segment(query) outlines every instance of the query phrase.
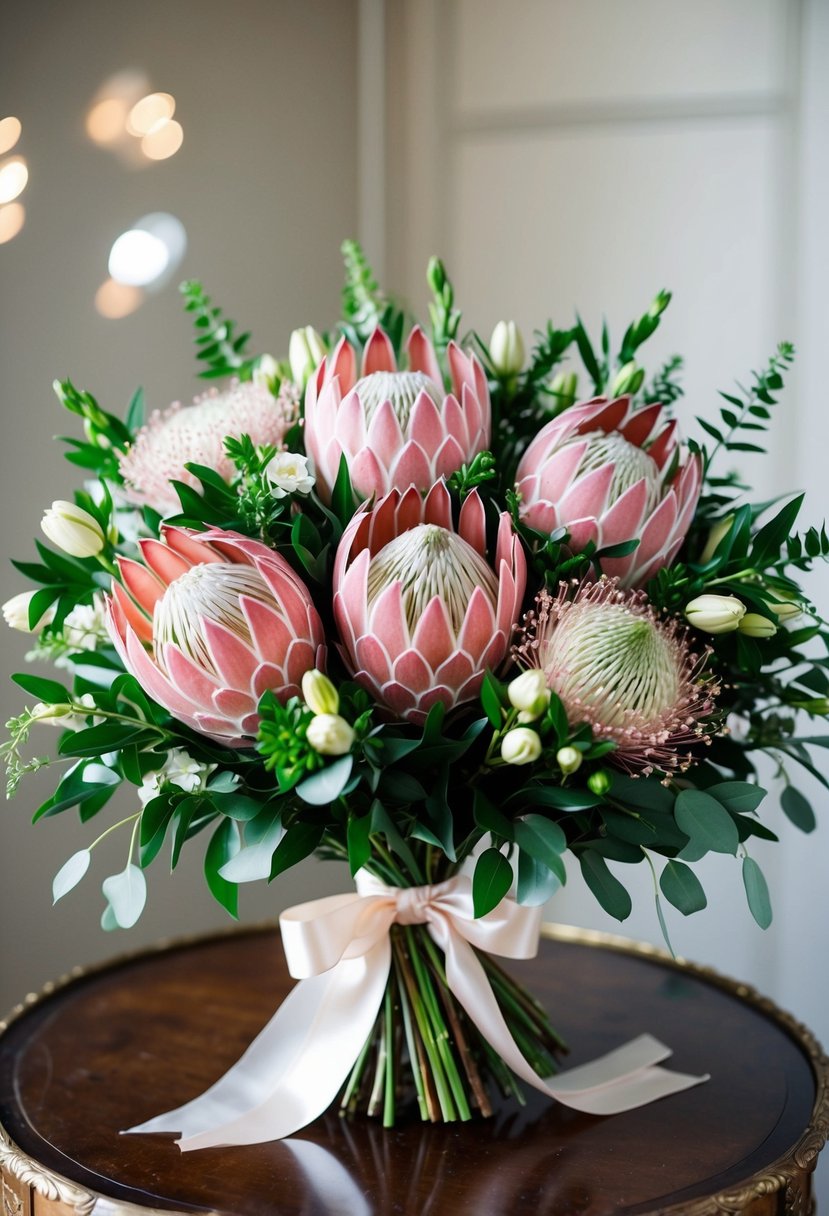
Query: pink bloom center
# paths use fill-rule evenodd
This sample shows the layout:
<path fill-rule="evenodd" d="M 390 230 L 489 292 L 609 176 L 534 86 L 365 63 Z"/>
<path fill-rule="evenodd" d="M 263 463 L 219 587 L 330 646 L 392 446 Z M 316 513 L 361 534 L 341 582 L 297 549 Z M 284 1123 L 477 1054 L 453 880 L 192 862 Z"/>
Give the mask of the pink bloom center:
<path fill-rule="evenodd" d="M 586 442 L 586 447 L 575 474 L 581 476 L 608 465 L 613 466 L 613 475 L 608 494 L 608 506 L 613 503 L 635 484 L 644 479 L 647 487 L 647 496 L 645 511 L 650 512 L 657 507 L 664 494 L 663 476 L 656 462 L 640 447 L 631 443 L 617 431 L 605 432 L 600 430 L 574 436 L 562 448 Z"/>
<path fill-rule="evenodd" d="M 425 392 L 439 408 L 445 395 L 431 378 L 421 371 L 378 371 L 361 378 L 354 387 L 363 409 L 366 425 L 370 424 L 379 407 L 389 400 L 401 428 L 405 432 L 414 405 L 421 392 Z"/>

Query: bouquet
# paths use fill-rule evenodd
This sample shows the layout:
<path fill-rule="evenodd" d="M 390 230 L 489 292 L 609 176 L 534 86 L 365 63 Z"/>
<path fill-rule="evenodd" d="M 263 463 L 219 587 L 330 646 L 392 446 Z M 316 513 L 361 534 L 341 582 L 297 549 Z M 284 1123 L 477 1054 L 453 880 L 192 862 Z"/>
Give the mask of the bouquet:
<path fill-rule="evenodd" d="M 249 354 L 249 341 L 193 281 L 182 286 L 204 375 L 221 383 L 192 404 L 145 414 L 140 391 L 121 420 L 68 380 L 55 383 L 60 403 L 83 422 L 84 438 L 68 438 L 67 459 L 86 474 L 84 488 L 45 511 L 37 560 L 14 563 L 35 585 L 3 606 L 8 624 L 34 634 L 33 661 L 52 661 L 60 679 L 25 673 L 13 678 L 36 701 L 10 722 L 4 750 L 11 796 L 25 773 L 53 764 L 61 775 L 36 821 L 75 808 L 90 840 L 54 876 L 55 901 L 82 881 L 104 836 L 123 835 L 125 868 L 103 879 L 103 929 L 133 926 L 146 903 L 146 871 L 163 850 L 175 868 L 184 847 L 203 840 L 205 881 L 232 916 L 241 883 L 274 878 L 309 855 L 346 861 L 359 890 L 289 910 L 281 920 L 291 971 L 303 981 L 243 1059 L 205 1098 L 223 1111 L 218 1133 L 198 1100 L 141 1128 L 184 1130 L 186 1148 L 290 1134 L 341 1094 L 342 1109 L 381 1115 L 388 1126 L 408 1100 L 428 1120 L 486 1115 L 498 1090 L 520 1097 L 519 1077 L 585 1110 L 604 1113 L 631 1105 L 628 1078 L 655 1097 L 698 1081 L 656 1067 L 668 1050 L 646 1036 L 606 1061 L 598 1092 L 588 1076 L 553 1079 L 565 1047 L 539 1004 L 496 960 L 534 952 L 542 906 L 565 881 L 568 852 L 603 909 L 623 921 L 631 909 L 624 867 L 646 864 L 653 875 L 657 915 L 667 940 L 662 899 L 687 916 L 707 904 L 694 864 L 711 851 L 736 857 L 752 915 L 763 928 L 772 920 L 767 884 L 750 850 L 754 839 L 778 839 L 759 814 L 766 795 L 757 777 L 764 753 L 776 766 L 784 814 L 804 832 L 815 827 L 814 811 L 793 782 L 800 769 L 824 783 L 812 755 L 828 738 L 801 732 L 801 720 L 829 711 L 825 628 L 797 581 L 829 548 L 825 529 L 795 530 L 803 495 L 758 504 L 728 462 L 734 454 L 759 451 L 794 351 L 784 343 L 746 388 L 724 394 L 719 420 L 698 419 L 698 438 L 683 439 L 674 412 L 682 394 L 678 356 L 647 377 L 641 349 L 660 324 L 671 295 L 662 291 L 615 348 L 606 326 L 594 342 L 582 322 L 539 330 L 529 357 L 515 324 L 500 322 L 487 345 L 473 332 L 459 339 L 461 319 L 443 264 L 431 261 L 428 331 L 381 291 L 358 245 L 347 241 L 343 320 L 330 334 L 296 329 L 286 359 Z M 59 727 L 55 755 L 23 755 L 31 730 Z M 106 815 L 119 788 L 129 790 L 125 817 Z"/>

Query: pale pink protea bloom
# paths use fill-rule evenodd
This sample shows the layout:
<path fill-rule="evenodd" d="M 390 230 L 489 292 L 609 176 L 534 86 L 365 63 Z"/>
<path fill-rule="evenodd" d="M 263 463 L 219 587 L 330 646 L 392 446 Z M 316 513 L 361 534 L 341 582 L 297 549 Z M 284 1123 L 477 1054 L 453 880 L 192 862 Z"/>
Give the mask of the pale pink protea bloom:
<path fill-rule="evenodd" d="M 562 526 L 568 530 L 572 548 L 581 549 L 591 540 L 599 549 L 637 538 L 640 544 L 629 556 L 603 560 L 603 572 L 619 578 L 622 586 L 641 586 L 676 557 L 693 518 L 701 487 L 701 464 L 698 456 L 684 454 L 674 420 L 666 420 L 661 404 L 634 409 L 629 396 L 610 401 L 600 398 L 569 408 L 542 428 L 523 456 L 517 469 L 517 489 L 521 496 L 521 519 L 540 532 L 549 533 Z"/>
<path fill-rule="evenodd" d="M 475 491 L 465 499 L 455 531 L 449 494 L 443 482 L 434 485 L 425 499 L 414 486 L 403 493 L 393 490 L 373 507 L 358 512 L 345 531 L 336 556 L 334 575 L 334 611 L 347 663 L 360 683 L 396 715 L 420 725 L 436 701 L 450 709 L 476 698 L 486 669 L 496 669 L 506 656 L 525 589 L 527 563 L 507 513 L 501 514 L 494 565 L 487 559 L 484 506 Z"/>
<path fill-rule="evenodd" d="M 219 393 L 215 388 L 199 397 L 188 407 L 176 402 L 163 411 L 154 411 L 147 425 L 139 431 L 133 444 L 120 458 L 120 470 L 124 479 L 126 496 L 133 503 L 150 506 L 164 516 L 180 510 L 179 500 L 171 481 L 176 480 L 196 488 L 198 479 L 184 468 L 185 463 L 192 462 L 211 468 L 227 481 L 234 475 L 235 467 L 224 451 L 224 438 L 248 434 L 255 444 L 281 446 L 284 435 L 298 416 L 298 390 L 290 383 L 285 384 L 276 400 L 265 385 L 252 382 L 234 382 L 228 390 Z"/>
<path fill-rule="evenodd" d="M 690 652 L 686 629 L 677 618 L 660 619 L 642 591 L 619 589 L 618 580 L 603 578 L 595 583 L 561 583 L 556 597 L 545 590 L 538 596 L 535 609 L 527 616 L 522 640 L 514 652 L 521 664 L 543 670 L 548 685 L 562 701 L 571 726 L 589 722 L 596 740 L 612 740 L 617 748 L 607 758 L 628 773 L 683 770 L 692 762 L 694 748 L 709 742 L 718 684 L 712 677 L 702 677 L 709 650 L 700 655 Z"/>
<path fill-rule="evenodd" d="M 270 688 L 282 702 L 299 693 L 303 673 L 317 666 L 324 640 L 323 628 L 306 587 L 283 558 L 259 542 L 218 528 L 202 533 L 166 525 L 159 539 L 139 540 L 143 562 L 118 558 L 123 585 L 114 581 L 107 603 L 108 628 L 121 659 L 147 693 L 183 723 L 229 746 L 252 746 L 258 726 L 257 704 L 263 693 Z"/>
<path fill-rule="evenodd" d="M 364 348 L 359 374 L 355 349 L 344 338 L 307 383 L 305 403 L 305 446 L 315 466 L 318 492 L 329 501 L 343 453 L 347 458 L 352 484 L 361 498 L 379 497 L 394 489 L 403 491 L 412 485 L 425 492 L 440 478 L 448 476 L 489 446 L 491 423 L 490 399 L 485 375 L 478 360 L 450 342 L 447 353 L 453 391 L 446 393 L 434 348 L 420 328 L 415 326 L 406 343 L 408 368 L 398 369 L 391 341 L 378 327 Z"/>

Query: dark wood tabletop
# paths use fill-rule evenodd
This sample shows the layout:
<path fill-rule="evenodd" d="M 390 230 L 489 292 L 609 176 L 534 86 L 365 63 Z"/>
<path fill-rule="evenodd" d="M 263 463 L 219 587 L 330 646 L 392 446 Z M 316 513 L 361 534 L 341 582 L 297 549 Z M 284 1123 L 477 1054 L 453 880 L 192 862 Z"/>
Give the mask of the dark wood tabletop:
<path fill-rule="evenodd" d="M 118 1131 L 198 1095 L 235 1061 L 291 987 L 276 930 L 259 928 L 164 948 L 77 977 L 13 1017 L 0 1035 L 0 1162 L 7 1174 L 35 1185 L 33 1213 L 53 1210 L 38 1206 L 38 1195 L 68 1202 L 54 1211 L 92 1211 L 100 1195 L 99 1211 L 141 1209 L 246 1216 L 285 1214 L 363 1216 L 484 1216 L 520 1213 L 547 1216 L 656 1213 L 677 1206 L 682 1213 L 809 1211 L 809 1173 L 827 1132 L 827 1063 L 809 1033 L 746 988 L 664 958 L 658 952 L 588 935 L 579 940 L 545 939 L 537 960 L 511 966 L 546 1004 L 572 1049 L 567 1063 L 584 1062 L 647 1030 L 674 1047 L 671 1065 L 682 1071 L 711 1074 L 710 1082 L 642 1109 L 605 1119 L 580 1114 L 530 1092 L 525 1106 L 502 1100 L 493 1119 L 430 1126 L 410 1118 L 390 1132 L 363 1116 L 347 1122 L 332 1111 L 289 1141 L 180 1154 L 171 1136 L 121 1136 Z M 63 1191 L 47 1188 L 54 1175 L 69 1182 Z"/>

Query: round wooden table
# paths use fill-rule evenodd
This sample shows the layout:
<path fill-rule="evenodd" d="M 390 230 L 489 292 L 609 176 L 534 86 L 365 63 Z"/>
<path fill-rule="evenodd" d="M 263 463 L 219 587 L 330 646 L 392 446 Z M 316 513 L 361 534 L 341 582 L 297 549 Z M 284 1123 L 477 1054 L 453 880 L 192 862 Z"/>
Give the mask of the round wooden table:
<path fill-rule="evenodd" d="M 16 1010 L 0 1030 L 0 1168 L 2 1172 L 2 1216 L 108 1216 L 146 1211 L 256 1216 L 290 1213 L 306 1216 L 495 1216 L 556 1216 L 658 1213 L 810 1213 L 812 1169 L 829 1130 L 829 1064 L 809 1032 L 748 988 L 622 939 L 552 928 L 536 960 L 513 967 L 545 1002 L 572 1049 L 568 1063 L 581 1063 L 646 1030 L 673 1046 L 672 1066 L 683 1071 L 713 1074 L 709 1083 L 627 1114 L 601 1120 L 564 1108 L 533 1092 L 524 1107 L 504 1100 L 492 1119 L 435 1126 L 412 1121 L 387 1132 L 366 1117 L 348 1122 L 331 1111 L 290 1141 L 181 1154 L 170 1136 L 120 1136 L 118 1131 L 194 1097 L 235 1061 L 292 985 L 272 926 L 169 945 L 64 980 Z"/>

